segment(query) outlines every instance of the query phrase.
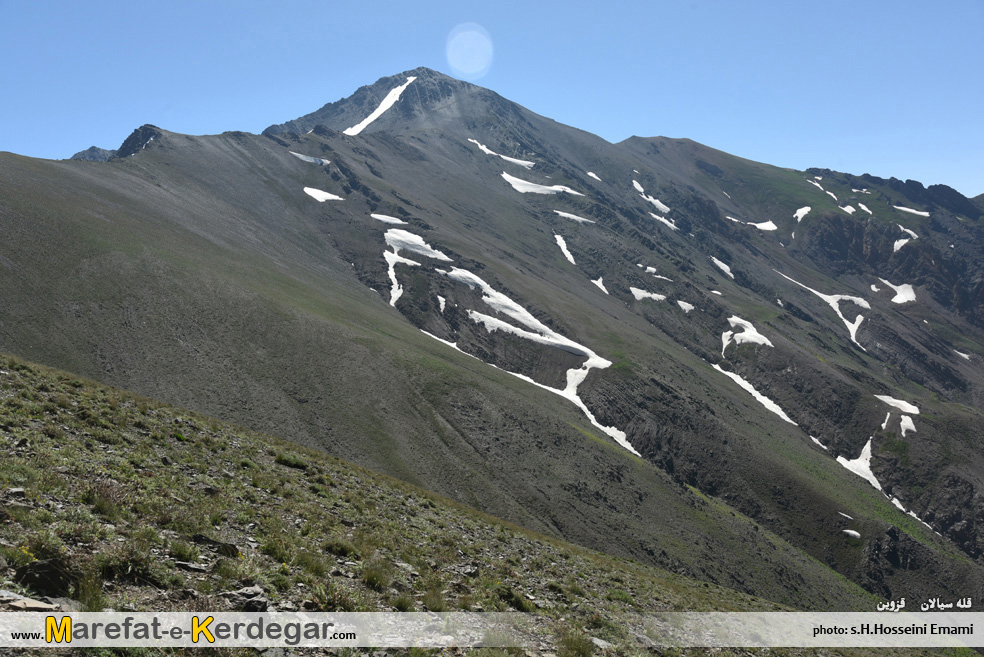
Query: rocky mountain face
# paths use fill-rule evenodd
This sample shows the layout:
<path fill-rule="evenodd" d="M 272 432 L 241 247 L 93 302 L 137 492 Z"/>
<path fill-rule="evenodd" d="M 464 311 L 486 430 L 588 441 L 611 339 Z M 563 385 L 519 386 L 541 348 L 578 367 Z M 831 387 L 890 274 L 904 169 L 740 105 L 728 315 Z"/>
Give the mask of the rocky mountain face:
<path fill-rule="evenodd" d="M 93 146 L 89 147 L 89 148 L 74 154 L 70 159 L 74 160 L 78 160 L 98 162 L 103 162 L 107 161 L 116 154 L 116 150 L 108 150 Z"/>
<path fill-rule="evenodd" d="M 946 187 L 817 169 L 794 171 L 745 160 L 687 140 L 634 137 L 616 144 L 534 114 L 488 90 L 419 68 L 380 81 L 306 116 L 251 134 L 191 137 L 144 125 L 102 166 L 0 156 L 0 221 L 10 239 L 0 258 L 0 348 L 338 454 L 535 529 L 795 606 L 831 609 L 852 605 L 844 577 L 881 597 L 984 593 L 981 429 L 984 343 L 982 204 Z"/>

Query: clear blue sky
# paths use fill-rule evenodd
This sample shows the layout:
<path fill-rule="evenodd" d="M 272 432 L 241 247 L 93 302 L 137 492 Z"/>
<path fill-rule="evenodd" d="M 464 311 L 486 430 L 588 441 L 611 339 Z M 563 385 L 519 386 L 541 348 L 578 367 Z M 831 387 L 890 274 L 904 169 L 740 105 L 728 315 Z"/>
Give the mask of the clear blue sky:
<path fill-rule="evenodd" d="M 685 137 L 746 158 L 797 168 L 814 166 L 951 185 L 969 197 L 984 192 L 984 0 L 773 2 L 707 0 L 555 2 L 501 0 L 483 3 L 447 2 L 183 1 L 156 2 L 0 0 L 0 150 L 58 159 L 93 145 L 115 149 L 135 127 L 148 122 L 181 133 L 208 134 L 231 130 L 258 132 L 351 94 L 360 86 L 421 65 L 452 74 L 445 48 L 454 26 L 470 22 L 484 26 L 493 43 L 493 61 L 485 75 L 471 80 L 544 115 L 618 142 L 631 135 Z"/>

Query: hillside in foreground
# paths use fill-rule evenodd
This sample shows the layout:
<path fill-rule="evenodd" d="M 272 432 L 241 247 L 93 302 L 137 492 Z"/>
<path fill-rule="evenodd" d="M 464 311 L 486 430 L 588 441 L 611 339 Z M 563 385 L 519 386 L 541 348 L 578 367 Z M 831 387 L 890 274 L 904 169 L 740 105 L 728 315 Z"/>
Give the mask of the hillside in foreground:
<path fill-rule="evenodd" d="M 0 360 L 0 447 L 7 456 L 0 462 L 0 587 L 7 599 L 25 597 L 76 610 L 162 611 L 207 610 L 421 611 L 425 610 L 522 611 L 537 615 L 541 654 L 644 654 L 652 641 L 632 619 L 635 615 L 670 610 L 768 610 L 789 609 L 751 596 L 575 546 L 526 531 L 423 490 L 299 446 L 13 358 Z"/>

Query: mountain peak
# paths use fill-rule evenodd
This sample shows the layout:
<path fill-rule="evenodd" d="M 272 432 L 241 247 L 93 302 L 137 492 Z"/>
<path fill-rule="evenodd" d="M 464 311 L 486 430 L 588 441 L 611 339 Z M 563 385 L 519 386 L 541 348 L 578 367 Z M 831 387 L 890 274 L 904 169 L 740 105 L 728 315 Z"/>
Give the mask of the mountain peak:
<path fill-rule="evenodd" d="M 423 114 L 425 108 L 431 109 L 444 105 L 442 113 L 460 115 L 455 104 L 446 101 L 469 96 L 479 91 L 492 95 L 492 92 L 425 67 L 420 67 L 391 76 L 382 77 L 374 83 L 359 88 L 351 96 L 325 105 L 316 111 L 285 123 L 272 125 L 263 131 L 264 135 L 271 136 L 287 132 L 304 134 L 321 125 L 338 132 L 351 130 L 363 124 L 362 128 L 371 132 L 393 127 L 396 121 L 408 121 Z"/>

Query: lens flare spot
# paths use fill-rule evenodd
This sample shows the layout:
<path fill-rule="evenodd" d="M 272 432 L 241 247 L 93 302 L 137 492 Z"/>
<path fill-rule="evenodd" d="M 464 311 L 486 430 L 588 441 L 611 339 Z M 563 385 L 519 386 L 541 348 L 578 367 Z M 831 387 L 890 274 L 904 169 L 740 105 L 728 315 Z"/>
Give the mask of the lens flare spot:
<path fill-rule="evenodd" d="M 490 35 L 483 27 L 475 23 L 462 23 L 452 29 L 448 36 L 446 47 L 447 60 L 452 73 L 457 77 L 468 79 L 478 79 L 485 75 L 490 69 L 493 59 L 493 43 Z"/>

